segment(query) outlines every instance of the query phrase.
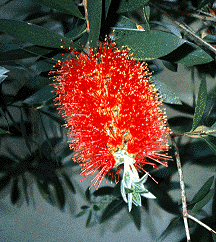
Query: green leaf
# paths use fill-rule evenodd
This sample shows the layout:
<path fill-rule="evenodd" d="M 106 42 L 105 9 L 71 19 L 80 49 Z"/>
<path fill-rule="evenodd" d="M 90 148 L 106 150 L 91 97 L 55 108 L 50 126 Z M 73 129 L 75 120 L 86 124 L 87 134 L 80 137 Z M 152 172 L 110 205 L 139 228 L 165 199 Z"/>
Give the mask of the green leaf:
<path fill-rule="evenodd" d="M 116 25 L 114 26 L 117 28 L 123 28 L 132 29 L 136 29 L 136 23 L 130 19 L 122 15 L 120 15 L 118 19 L 118 21 Z"/>
<path fill-rule="evenodd" d="M 1 128 L 0 129 L 0 136 L 1 134 L 5 134 L 9 133 L 9 132 Z"/>
<path fill-rule="evenodd" d="M 7 77 L 7 75 L 3 75 L 8 72 L 10 71 L 5 68 L 0 66 L 0 85 Z M 0 56 L 2 56 L 1 54 Z"/>
<path fill-rule="evenodd" d="M 150 13 L 150 7 L 148 6 L 144 6 L 143 9 L 143 16 L 145 20 L 143 21 L 145 21 L 145 25 L 144 29 L 147 31 L 150 31 L 149 21 Z"/>
<path fill-rule="evenodd" d="M 27 180 L 24 174 L 22 176 L 23 184 L 23 188 L 26 200 L 27 204 L 28 206 L 29 204 L 29 199 L 27 190 L 28 186 Z"/>
<path fill-rule="evenodd" d="M 75 188 L 72 183 L 70 179 L 66 173 L 64 173 L 62 174 L 67 185 L 70 190 L 75 194 L 76 192 Z"/>
<path fill-rule="evenodd" d="M 160 94 L 161 96 L 162 94 L 162 99 L 164 103 L 174 104 L 178 104 L 180 105 L 182 104 L 181 101 L 178 96 L 174 93 L 172 89 L 166 85 L 166 84 L 159 80 L 154 77 L 152 77 L 152 81 L 155 86 L 158 90 Z"/>
<path fill-rule="evenodd" d="M 164 237 L 167 237 L 178 225 L 181 218 L 179 215 L 178 217 L 176 217 L 172 219 L 167 227 L 163 232 L 160 237 L 162 240 L 166 238 Z"/>
<path fill-rule="evenodd" d="M 0 61 L 7 61 L 21 59 L 33 57 L 45 55 L 53 51 L 44 47 L 36 46 L 27 46 L 29 47 L 21 48 L 20 48 L 12 50 L 5 52 L 0 53 Z"/>
<path fill-rule="evenodd" d="M 107 17 L 110 5 L 112 0 L 106 0 L 105 3 L 105 19 Z"/>
<path fill-rule="evenodd" d="M 103 187 L 102 187 L 98 189 L 93 192 L 93 195 L 97 197 L 98 196 L 112 195 L 114 188 L 113 187 L 105 186 Z"/>
<path fill-rule="evenodd" d="M 65 206 L 65 195 L 63 187 L 58 177 L 57 176 L 53 179 L 53 183 L 56 193 L 58 202 L 61 210 L 63 210 Z"/>
<path fill-rule="evenodd" d="M 80 212 L 76 215 L 75 214 L 75 218 L 78 218 L 84 215 L 85 213 L 86 215 L 87 209 L 84 210 Z"/>
<path fill-rule="evenodd" d="M 49 107 L 53 106 L 54 108 L 54 98 L 57 96 L 53 96 L 51 97 L 47 100 L 43 103 L 45 104 L 41 104 L 43 105 L 37 107 L 36 109 L 41 109 L 45 107 L 46 107 L 50 106 Z"/>
<path fill-rule="evenodd" d="M 31 148 L 28 136 L 26 131 L 25 122 L 23 118 L 23 115 L 21 110 L 21 116 L 20 127 L 22 135 L 25 141 L 26 147 L 28 148 L 30 155 L 31 153 Z"/>
<path fill-rule="evenodd" d="M 193 198 L 190 203 L 190 204 L 194 204 L 202 200 L 207 194 L 209 192 L 214 180 L 214 176 L 213 176 L 211 177 L 210 177 L 200 189 L 197 193 Z"/>
<path fill-rule="evenodd" d="M 211 2 L 208 0 L 199 0 L 201 1 L 197 1 L 199 2 L 198 7 L 198 9 L 202 9 L 205 5 L 209 4 Z"/>
<path fill-rule="evenodd" d="M 84 23 L 84 24 L 78 27 L 73 29 L 67 33 L 66 32 L 65 37 L 67 37 L 67 38 L 75 40 L 82 36 L 85 32 L 86 34 L 86 23 Z"/>
<path fill-rule="evenodd" d="M 118 199 L 113 200 L 109 205 L 108 203 L 108 205 L 103 212 L 101 217 L 100 219 L 100 223 L 102 223 L 106 221 L 116 214 L 122 210 L 125 206 L 123 205 L 127 204 L 123 202 L 125 201 Z"/>
<path fill-rule="evenodd" d="M 212 237 L 214 241 L 215 242 L 216 242 L 216 234 L 214 233 L 212 233 Z"/>
<path fill-rule="evenodd" d="M 191 131 L 195 130 L 197 127 L 202 118 L 206 105 L 207 101 L 207 91 L 206 80 L 206 76 L 204 75 L 203 74 L 199 89 L 198 95 L 197 102 L 195 110 L 195 114 L 194 115 L 192 127 Z"/>
<path fill-rule="evenodd" d="M 170 33 L 157 30 L 146 31 L 142 30 L 134 29 L 115 28 L 114 37 L 118 38 L 115 40 L 117 47 L 121 48 L 123 46 L 128 46 L 133 54 L 133 58 L 136 60 L 150 60 L 154 59 L 159 58 L 168 54 L 183 44 L 186 41 Z"/>
<path fill-rule="evenodd" d="M 90 206 L 84 205 L 80 207 L 82 208 L 80 209 L 85 210 L 89 208 L 89 207 Z"/>
<path fill-rule="evenodd" d="M 168 30 L 173 34 L 180 38 L 182 38 L 182 36 L 180 32 L 177 27 L 174 26 L 174 25 L 163 22 L 155 21 L 150 21 L 150 24 L 154 24 L 162 26 L 166 29 Z"/>
<path fill-rule="evenodd" d="M 97 205 L 93 205 L 93 210 L 95 211 L 99 211 L 100 209 L 101 208 Z"/>
<path fill-rule="evenodd" d="M 87 1 L 87 10 L 88 14 L 87 18 L 89 22 L 89 27 L 90 31 L 89 36 L 90 45 L 93 49 L 97 47 L 99 37 L 100 33 L 101 24 L 102 10 L 102 1 L 100 0 L 96 0 L 92 1 Z"/>
<path fill-rule="evenodd" d="M 133 192 L 132 193 L 132 201 L 137 207 L 138 205 L 141 206 L 141 197 L 139 193 L 140 192 L 135 192 L 137 191 Z"/>
<path fill-rule="evenodd" d="M 85 192 L 85 197 L 88 202 L 92 201 L 91 200 L 91 195 L 89 187 L 88 187 Z"/>
<path fill-rule="evenodd" d="M 52 114 L 53 113 L 46 112 L 40 109 L 39 111 L 38 109 L 39 112 L 44 114 L 48 116 L 50 118 L 56 122 L 61 125 L 64 125 L 65 123 L 65 121 L 61 118 L 59 118 Z M 74 162 L 71 163 L 74 164 Z"/>
<path fill-rule="evenodd" d="M 90 210 L 89 213 L 86 223 L 86 228 L 89 227 L 92 216 L 92 210 Z"/>
<path fill-rule="evenodd" d="M 132 11 L 140 7 L 145 5 L 148 1 L 149 3 L 149 0 L 121 0 L 120 3 L 119 7 L 117 11 L 118 13 L 122 13 Z"/>
<path fill-rule="evenodd" d="M 202 200 L 195 204 L 191 212 L 195 213 L 203 208 L 210 200 L 213 196 L 214 194 L 214 189 L 211 189 L 207 194 Z"/>
<path fill-rule="evenodd" d="M 213 59 L 213 58 L 202 49 L 198 46 L 188 41 L 186 43 L 192 47 L 193 47 L 194 50 L 189 53 L 184 57 L 177 61 L 175 61 L 179 64 L 182 64 L 187 66 L 191 66 L 203 64 L 208 63 L 214 60 Z"/>
<path fill-rule="evenodd" d="M 30 105 L 41 104 L 39 103 L 45 102 L 50 99 L 53 98 L 53 93 L 54 87 L 50 85 L 47 85 L 40 90 L 35 93 L 31 96 L 24 100 L 23 102 Z"/>
<path fill-rule="evenodd" d="M 28 23 L 20 21 L 7 19 L 0 19 L 0 30 L 7 34 L 8 34 L 22 41 L 23 41 L 35 44 L 41 46 L 49 47 L 54 48 L 61 48 L 62 45 L 64 48 L 68 48 L 68 45 L 72 47 L 76 47 L 71 41 L 71 40 L 46 28 Z"/>
<path fill-rule="evenodd" d="M 70 14 L 82 19 L 85 19 L 82 15 L 78 9 L 77 5 L 75 4 L 73 0 L 60 0 L 62 1 L 56 0 L 32 0 L 37 3 L 48 7 L 52 9 L 55 9 L 61 12 L 68 14 Z"/>
<path fill-rule="evenodd" d="M 9 183 L 11 179 L 10 175 L 5 175 L 1 177 L 0 180 L 0 191 L 6 187 Z"/>
<path fill-rule="evenodd" d="M 50 193 L 48 186 L 48 183 L 46 182 L 42 182 L 37 179 L 37 183 L 38 189 L 43 198 L 49 203 L 49 204 L 54 205 L 53 200 Z"/>
<path fill-rule="evenodd" d="M 208 144 L 209 148 L 215 153 L 216 156 L 216 145 L 212 143 L 210 139 L 208 138 L 210 137 L 205 137 L 202 135 L 199 136 L 204 140 L 206 140 L 204 141 Z"/>
<path fill-rule="evenodd" d="M 177 72 L 178 66 L 176 63 L 173 63 L 168 61 L 162 60 L 163 65 L 168 69 L 171 71 L 176 72 Z"/>
<path fill-rule="evenodd" d="M 138 230 L 140 231 L 141 227 L 141 215 L 139 207 L 133 206 L 132 211 L 131 209 L 130 215 L 131 215 L 135 225 Z"/>
<path fill-rule="evenodd" d="M 18 177 L 14 178 L 13 180 L 11 194 L 11 202 L 13 205 L 17 203 L 19 199 L 20 195 L 20 193 L 18 185 Z"/>
<path fill-rule="evenodd" d="M 1 66 L 0 67 L 0 75 L 4 75 L 6 73 L 10 71 L 5 68 Z"/>
<path fill-rule="evenodd" d="M 6 131 L 2 129 L 1 128 L 0 135 L 2 131 L 3 134 L 4 133 L 10 133 L 9 130 L 9 123 L 7 118 L 4 112 L 0 106 L 0 112 L 1 114 L 4 118 L 7 123 L 8 131 Z"/>

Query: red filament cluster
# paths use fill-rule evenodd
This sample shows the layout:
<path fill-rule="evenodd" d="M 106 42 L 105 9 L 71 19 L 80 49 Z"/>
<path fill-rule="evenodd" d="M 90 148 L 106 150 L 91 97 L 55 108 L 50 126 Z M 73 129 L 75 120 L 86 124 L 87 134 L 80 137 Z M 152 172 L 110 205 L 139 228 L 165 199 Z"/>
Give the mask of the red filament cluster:
<path fill-rule="evenodd" d="M 120 149 L 124 150 L 136 160 L 135 165 L 140 168 L 147 163 L 156 167 L 155 163 L 149 161 L 148 157 L 153 161 L 166 165 L 168 146 L 168 135 L 171 131 L 166 124 L 165 110 L 160 108 L 161 102 L 159 95 L 150 80 L 151 76 L 146 63 L 140 63 L 134 60 L 127 47 L 116 48 L 114 43 L 110 40 L 103 42 L 96 53 L 89 48 L 89 54 L 72 49 L 72 53 L 76 57 L 70 57 L 60 62 L 58 68 L 54 69 L 50 73 L 55 75 L 54 78 L 57 96 L 56 100 L 62 114 L 66 119 L 66 125 L 69 129 L 69 136 L 74 137 L 70 143 L 70 147 L 77 151 L 74 156 L 75 160 L 83 167 L 81 173 L 86 177 L 93 174 L 94 172 L 99 171 L 93 181 L 92 185 L 98 187 L 101 181 L 106 174 L 111 174 L 118 165 L 118 163 L 113 154 Z"/>

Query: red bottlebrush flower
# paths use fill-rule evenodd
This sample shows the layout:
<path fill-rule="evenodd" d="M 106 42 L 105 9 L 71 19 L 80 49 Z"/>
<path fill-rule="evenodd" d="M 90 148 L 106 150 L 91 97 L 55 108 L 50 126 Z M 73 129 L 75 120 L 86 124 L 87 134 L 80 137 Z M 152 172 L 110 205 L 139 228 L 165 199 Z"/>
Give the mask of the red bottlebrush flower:
<path fill-rule="evenodd" d="M 76 57 L 69 58 L 59 63 L 60 67 L 50 72 L 55 75 L 55 85 L 59 107 L 67 121 L 66 125 L 69 129 L 72 139 L 70 147 L 77 151 L 74 156 L 77 162 L 81 162 L 82 169 L 81 173 L 86 177 L 99 170 L 91 185 L 98 187 L 101 181 L 106 174 L 111 174 L 113 169 L 124 163 L 125 159 L 133 166 L 140 170 L 144 164 L 150 164 L 156 167 L 156 164 L 147 160 L 147 158 L 165 165 L 166 153 L 168 150 L 168 135 L 171 131 L 166 125 L 166 120 L 165 111 L 160 106 L 162 102 L 157 91 L 151 83 L 150 78 L 151 73 L 149 71 L 146 63 L 140 63 L 134 60 L 127 47 L 117 49 L 114 43 L 109 40 L 102 43 L 95 54 L 90 48 L 89 54 L 75 50 L 71 50 Z"/>

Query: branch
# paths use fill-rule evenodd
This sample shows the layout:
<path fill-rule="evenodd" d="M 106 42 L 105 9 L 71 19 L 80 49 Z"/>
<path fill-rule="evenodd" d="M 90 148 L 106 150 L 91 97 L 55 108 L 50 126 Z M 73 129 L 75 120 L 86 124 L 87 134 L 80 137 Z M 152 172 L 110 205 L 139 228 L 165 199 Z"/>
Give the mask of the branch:
<path fill-rule="evenodd" d="M 216 231 L 215 231 L 205 224 L 191 215 L 189 214 L 187 214 L 187 217 L 193 220 L 205 228 L 211 232 L 216 234 Z"/>
<path fill-rule="evenodd" d="M 179 176 L 181 190 L 182 202 L 183 216 L 185 229 L 187 240 L 187 242 L 190 242 L 190 236 L 188 222 L 187 218 L 188 216 L 187 209 L 186 198 L 185 187 L 183 178 L 183 174 L 180 160 L 179 151 L 175 140 L 173 136 L 171 136 L 172 143 L 174 148 L 176 160 Z"/>
<path fill-rule="evenodd" d="M 211 45 L 198 36 L 191 30 L 187 27 L 176 20 L 172 17 L 164 10 L 158 6 L 151 2 L 148 3 L 157 9 L 168 17 L 175 22 L 178 26 L 189 34 L 194 37 L 195 40 L 199 43 L 204 46 L 215 54 L 216 54 L 216 48 L 215 48 Z"/>

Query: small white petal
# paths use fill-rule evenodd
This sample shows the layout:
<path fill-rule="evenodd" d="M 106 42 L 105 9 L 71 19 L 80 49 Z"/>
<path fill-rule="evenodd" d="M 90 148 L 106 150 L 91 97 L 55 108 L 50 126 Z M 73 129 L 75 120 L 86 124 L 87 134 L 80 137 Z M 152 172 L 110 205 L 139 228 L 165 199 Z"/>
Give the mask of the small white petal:
<path fill-rule="evenodd" d="M 141 196 L 143 196 L 147 198 L 154 199 L 156 199 L 156 197 L 150 192 L 146 193 L 142 193 Z"/>
<path fill-rule="evenodd" d="M 132 207 L 132 193 L 129 193 L 128 196 L 128 205 L 129 213 L 131 211 Z"/>

